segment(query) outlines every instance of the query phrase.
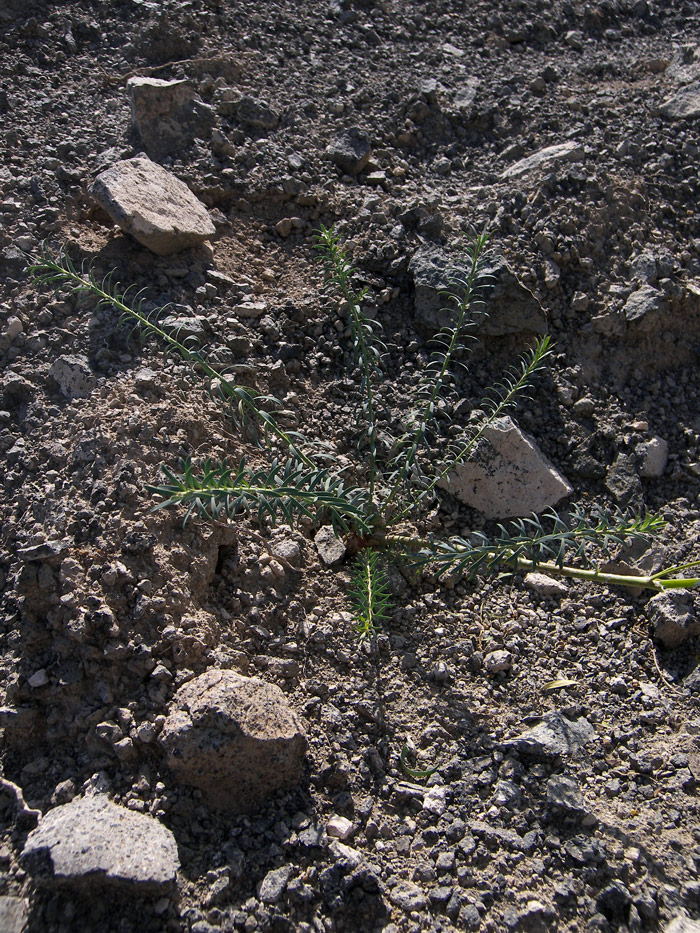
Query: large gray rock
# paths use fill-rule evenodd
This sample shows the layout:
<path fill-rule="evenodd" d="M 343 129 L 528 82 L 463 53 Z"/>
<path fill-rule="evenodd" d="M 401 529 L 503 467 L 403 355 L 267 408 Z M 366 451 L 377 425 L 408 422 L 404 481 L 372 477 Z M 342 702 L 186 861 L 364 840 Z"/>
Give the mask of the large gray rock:
<path fill-rule="evenodd" d="M 545 758 L 553 758 L 574 754 L 597 736 L 595 730 L 588 720 L 581 716 L 578 720 L 571 720 L 556 711 L 542 716 L 542 721 L 533 728 L 504 743 L 507 748 L 514 748 L 517 752 Z"/>
<path fill-rule="evenodd" d="M 127 83 L 130 99 L 133 125 L 138 132 L 145 150 L 151 158 L 158 159 L 178 153 L 181 149 L 190 145 L 196 137 L 206 139 L 210 134 L 215 118 L 213 110 L 195 97 L 193 87 L 185 80 L 168 81 L 149 77 L 132 77 Z"/>
<path fill-rule="evenodd" d="M 510 166 L 501 173 L 501 178 L 510 179 L 518 177 L 540 167 L 547 167 L 559 161 L 582 161 L 584 152 L 580 144 L 574 141 L 570 141 L 546 147 L 522 159 Z"/>
<path fill-rule="evenodd" d="M 261 805 L 276 791 L 294 786 L 301 776 L 307 743 L 301 722 L 288 705 L 281 690 L 256 678 L 247 678 L 228 670 L 210 670 L 190 681 L 178 690 L 160 736 L 160 742 L 167 754 L 169 767 L 175 776 L 185 784 L 200 788 L 209 806 L 239 813 L 250 811 Z"/>
<path fill-rule="evenodd" d="M 456 467 L 441 485 L 467 505 L 480 511 L 487 519 L 526 517 L 556 503 L 573 492 L 573 488 L 538 449 L 533 439 L 524 434 L 508 416 L 497 420 L 485 430 L 472 459 Z"/>
<path fill-rule="evenodd" d="M 669 648 L 676 648 L 691 637 L 700 634 L 700 622 L 695 611 L 693 598 L 690 593 L 680 590 L 671 590 L 656 595 L 650 599 L 646 605 L 645 612 L 653 627 L 654 637 Z"/>
<path fill-rule="evenodd" d="M 700 81 L 696 81 L 682 88 L 674 95 L 664 102 L 660 109 L 661 114 L 669 119 L 695 119 L 700 116 Z"/>
<path fill-rule="evenodd" d="M 180 866 L 176 842 L 172 833 L 152 817 L 115 805 L 103 794 L 81 798 L 50 810 L 40 821 L 38 827 L 29 834 L 22 855 L 23 866 L 40 882 L 85 883 L 99 882 L 155 888 L 173 885 Z"/>
<path fill-rule="evenodd" d="M 522 285 L 503 259 L 496 256 L 487 269 L 490 280 L 482 292 L 486 304 L 475 309 L 476 333 L 485 336 L 499 336 L 524 332 L 547 334 L 547 323 L 544 311 L 531 291 Z M 454 316 L 454 310 L 447 302 L 445 294 L 457 277 L 464 277 L 464 263 L 460 264 L 460 257 L 448 253 L 440 247 L 430 245 L 419 248 L 414 254 L 408 266 L 414 282 L 414 310 L 417 322 L 434 332 L 450 323 Z"/>
<path fill-rule="evenodd" d="M 184 183 L 145 156 L 140 156 L 117 163 L 96 177 L 93 187 L 93 193 L 96 199 L 118 225 L 142 244 L 158 255 L 167 255 L 199 245 L 214 235 L 215 227 L 205 207 L 192 193 Z"/>

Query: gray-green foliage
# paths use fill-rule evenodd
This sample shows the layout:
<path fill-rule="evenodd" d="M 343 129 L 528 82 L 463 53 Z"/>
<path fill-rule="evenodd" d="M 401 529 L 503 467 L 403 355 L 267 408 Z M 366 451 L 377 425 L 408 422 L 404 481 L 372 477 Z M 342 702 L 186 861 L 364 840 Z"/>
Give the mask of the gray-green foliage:
<path fill-rule="evenodd" d="M 362 310 L 367 290 L 356 287 L 354 269 L 335 230 L 321 226 L 315 242 L 326 272 L 325 286 L 340 302 L 349 322 L 360 401 L 357 411 L 360 439 L 353 477 L 320 455 L 301 433 L 283 430 L 276 416 L 280 402 L 232 382 L 225 372 L 212 365 L 204 350 L 161 324 L 159 311 L 146 315 L 138 293 L 131 301 L 108 277 L 99 283 L 88 270 L 78 270 L 64 252 L 55 257 L 45 252 L 28 267 L 36 280 L 92 297 L 100 304 L 113 307 L 145 337 L 154 336 L 168 352 L 181 358 L 207 380 L 211 393 L 222 400 L 241 429 L 258 444 L 260 462 L 249 464 L 244 456 L 233 466 L 224 461 L 183 461 L 178 472 L 163 467 L 163 482 L 147 487 L 160 500 L 156 508 L 184 506 L 186 521 L 193 513 L 212 520 L 254 514 L 259 521 L 294 523 L 303 517 L 317 524 L 328 520 L 356 556 L 351 595 L 360 635 L 371 635 L 388 615 L 390 604 L 385 561 L 395 558 L 442 575 L 475 577 L 478 573 L 542 569 L 571 577 L 659 589 L 699 585 L 700 579 L 679 577 L 677 573 L 700 564 L 699 560 L 641 578 L 597 570 L 596 557 L 608 554 L 610 547 L 658 533 L 666 523 L 657 515 L 597 514 L 591 518 L 576 508 L 567 523 L 554 511 L 500 527 L 493 537 L 476 531 L 469 539 L 421 537 L 415 528 L 423 515 L 439 503 L 439 487 L 457 465 L 468 460 L 488 426 L 518 403 L 551 353 L 549 338 L 541 337 L 485 396 L 478 406 L 483 415 L 460 430 L 446 432 L 442 401 L 455 389 L 455 376 L 467 356 L 477 319 L 483 315 L 489 280 L 486 256 L 488 238 L 484 233 L 473 238 L 465 254 L 464 273 L 445 296 L 452 318 L 434 339 L 431 359 L 417 387 L 407 395 L 403 430 L 395 433 L 381 403 L 381 387 L 387 378 L 383 364 L 388 351 L 381 337 L 381 326 Z M 386 457 L 379 442 L 380 432 L 391 440 Z"/>

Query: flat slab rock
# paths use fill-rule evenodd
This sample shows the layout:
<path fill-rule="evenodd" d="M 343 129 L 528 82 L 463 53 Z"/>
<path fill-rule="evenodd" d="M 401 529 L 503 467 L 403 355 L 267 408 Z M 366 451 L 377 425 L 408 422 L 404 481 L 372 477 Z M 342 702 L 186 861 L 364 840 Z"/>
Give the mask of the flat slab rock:
<path fill-rule="evenodd" d="M 228 670 L 210 670 L 188 682 L 178 690 L 159 738 L 172 773 L 185 784 L 199 788 L 209 806 L 238 813 L 248 812 L 260 806 L 276 791 L 294 786 L 301 776 L 307 744 L 304 728 L 279 688 L 256 678 L 245 677 Z"/>
<path fill-rule="evenodd" d="M 534 294 L 521 283 L 502 257 L 494 257 L 485 271 L 491 277 L 483 295 L 485 304 L 475 315 L 475 332 L 484 336 L 501 336 L 525 332 L 545 335 L 548 331 L 546 315 Z M 416 250 L 408 264 L 414 285 L 414 312 L 417 322 L 433 331 L 449 324 L 454 316 L 453 309 L 448 305 L 445 293 L 457 279 L 464 276 L 464 259 L 435 245 L 425 245 Z"/>
<path fill-rule="evenodd" d="M 22 933 L 25 929 L 28 915 L 27 902 L 24 898 L 13 896 L 0 896 L 0 930 L 4 933 Z"/>
<path fill-rule="evenodd" d="M 573 754 L 596 737 L 595 729 L 584 716 L 572 721 L 556 711 L 545 715 L 540 723 L 533 728 L 506 742 L 506 746 L 519 752 L 543 758 L 564 756 Z"/>
<path fill-rule="evenodd" d="M 524 434 L 508 416 L 494 421 L 484 432 L 473 459 L 457 466 L 441 486 L 469 506 L 476 509 L 489 519 L 502 519 L 528 516 L 555 504 L 573 492 L 573 488 L 544 456 L 531 438 Z"/>
<path fill-rule="evenodd" d="M 516 178 L 542 166 L 549 166 L 554 163 L 562 160 L 571 161 L 581 161 L 584 155 L 583 148 L 576 141 L 569 141 L 544 148 L 522 159 L 510 166 L 501 173 L 501 178 L 506 179 Z"/>
<path fill-rule="evenodd" d="M 127 233 L 156 254 L 167 255 L 200 245 L 215 234 L 215 227 L 205 207 L 188 188 L 186 184 L 144 155 L 120 162 L 98 175 L 93 184 L 93 195 L 114 221 Z"/>
<path fill-rule="evenodd" d="M 163 887 L 174 884 L 180 865 L 176 841 L 172 833 L 154 818 L 114 804 L 105 795 L 99 794 L 91 797 L 81 798 L 48 811 L 28 837 L 22 855 L 23 866 L 40 882 L 87 883 L 99 882 L 123 885 L 132 884 L 145 887 Z"/>

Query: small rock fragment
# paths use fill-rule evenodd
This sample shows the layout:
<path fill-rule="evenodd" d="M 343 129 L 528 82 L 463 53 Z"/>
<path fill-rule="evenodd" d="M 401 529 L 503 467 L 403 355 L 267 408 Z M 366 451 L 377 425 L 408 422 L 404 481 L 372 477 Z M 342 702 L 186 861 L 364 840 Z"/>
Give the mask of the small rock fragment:
<path fill-rule="evenodd" d="M 516 178 L 533 170 L 544 166 L 548 167 L 558 161 L 581 161 L 584 156 L 584 151 L 580 144 L 574 141 L 566 142 L 546 147 L 521 160 L 510 166 L 501 173 L 501 178 L 506 179 Z"/>
<path fill-rule="evenodd" d="M 83 355 L 64 355 L 55 360 L 49 371 L 50 377 L 56 384 L 62 395 L 69 399 L 88 397 L 95 387 L 96 379 L 91 370 L 88 359 Z"/>
<path fill-rule="evenodd" d="M 263 903 L 272 904 L 277 903 L 281 898 L 292 874 L 292 870 L 291 866 L 286 865 L 268 872 L 260 884 L 258 895 L 260 899 Z"/>
<path fill-rule="evenodd" d="M 675 94 L 663 103 L 660 109 L 661 114 L 669 119 L 695 119 L 700 116 L 700 81 L 697 81 L 682 88 Z"/>
<path fill-rule="evenodd" d="M 192 143 L 195 138 L 206 139 L 210 134 L 215 118 L 213 110 L 200 100 L 195 99 L 194 90 L 186 80 L 171 81 L 139 76 L 130 78 L 127 83 L 130 99 L 133 125 L 138 132 L 145 150 L 150 157 L 157 160 L 177 153 Z"/>
<path fill-rule="evenodd" d="M 354 826 L 353 822 L 342 816 L 334 815 L 328 821 L 326 827 L 327 836 L 339 839 L 343 841 L 350 838 L 354 830 Z"/>
<path fill-rule="evenodd" d="M 337 537 L 331 526 L 323 526 L 316 534 L 314 540 L 319 556 L 324 564 L 328 566 L 332 566 L 340 562 L 345 556 L 346 550 L 345 545 L 341 539 Z"/>
<path fill-rule="evenodd" d="M 500 649 L 490 652 L 484 657 L 484 665 L 487 672 L 493 674 L 504 671 L 510 670 L 512 666 L 513 657 L 510 651 Z"/>
<path fill-rule="evenodd" d="M 654 637 L 663 643 L 667 648 L 676 648 L 691 637 L 700 634 L 700 621 L 697 617 L 692 596 L 684 591 L 669 591 L 653 596 L 648 602 L 645 609 L 646 614 L 653 627 Z"/>
<path fill-rule="evenodd" d="M 370 142 L 366 135 L 357 129 L 350 129 L 349 131 L 333 140 L 326 148 L 326 155 L 348 175 L 357 175 L 368 164 L 371 153 L 371 147 Z"/>
<path fill-rule="evenodd" d="M 547 804 L 555 814 L 566 816 L 580 820 L 584 825 L 589 826 L 595 824 L 595 818 L 590 810 L 585 804 L 577 782 L 572 778 L 561 775 L 552 775 L 547 784 Z"/>
<path fill-rule="evenodd" d="M 639 445 L 636 452 L 641 462 L 639 468 L 640 475 L 647 478 L 657 478 L 663 475 L 667 466 L 669 449 L 667 441 L 659 437 L 653 437 L 648 441 Z"/>
<path fill-rule="evenodd" d="M 564 582 L 538 572 L 531 572 L 526 575 L 523 582 L 525 586 L 542 596 L 549 597 L 562 597 L 567 595 L 568 589 Z"/>
<path fill-rule="evenodd" d="M 422 910 L 426 905 L 426 900 L 422 890 L 419 886 L 411 882 L 405 881 L 401 881 L 389 891 L 389 899 L 394 905 L 407 912 Z"/>

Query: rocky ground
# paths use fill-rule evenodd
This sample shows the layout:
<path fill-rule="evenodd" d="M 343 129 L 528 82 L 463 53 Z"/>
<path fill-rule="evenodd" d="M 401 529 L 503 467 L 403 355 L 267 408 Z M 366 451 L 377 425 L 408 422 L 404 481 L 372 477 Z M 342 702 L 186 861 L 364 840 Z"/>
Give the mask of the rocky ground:
<path fill-rule="evenodd" d="M 647 568 L 699 557 L 700 182 L 700 14 L 695 3 L 678 0 L 502 0 L 366 0 L 49 2 L 0 0 L 0 140 L 0 447 L 4 456 L 0 565 L 1 780 L 0 784 L 0 926 L 11 931 L 208 931 L 695 930 L 700 914 L 698 801 L 700 735 L 697 601 L 691 595 L 647 609 L 650 595 L 575 583 L 525 586 L 521 577 L 447 586 L 394 573 L 395 610 L 379 637 L 359 643 L 347 611 L 348 566 L 321 561 L 309 527 L 275 529 L 246 520 L 213 526 L 160 510 L 144 487 L 182 456 L 259 456 L 185 368 L 120 324 L 115 312 L 32 283 L 24 267 L 43 242 L 145 291 L 146 311 L 172 301 L 171 318 L 213 348 L 214 359 L 282 401 L 290 423 L 353 458 L 356 391 L 345 319 L 325 293 L 311 238 L 314 227 L 335 223 L 348 244 L 390 348 L 385 401 L 400 422 L 406 387 L 426 364 L 431 307 L 424 294 L 442 260 L 459 252 L 465 230 L 486 225 L 511 277 L 505 308 L 530 295 L 518 322 L 482 335 L 453 418 L 466 419 L 485 385 L 545 328 L 556 343 L 553 365 L 514 417 L 575 490 L 570 500 L 661 511 L 670 525 L 660 542 L 622 556 Z M 92 194 L 97 175 L 144 150 L 207 206 L 210 244 L 161 257 L 121 231 Z M 265 681 L 251 702 L 279 759 L 249 748 L 246 768 L 217 774 L 187 717 L 226 715 L 224 696 L 244 675 Z M 187 80 L 189 89 L 170 123 L 146 111 L 134 129 L 127 81 L 133 76 Z M 484 515 L 447 495 L 435 528 L 462 534 L 485 525 Z M 264 789 L 278 777 L 287 788 L 271 796 Z"/>

